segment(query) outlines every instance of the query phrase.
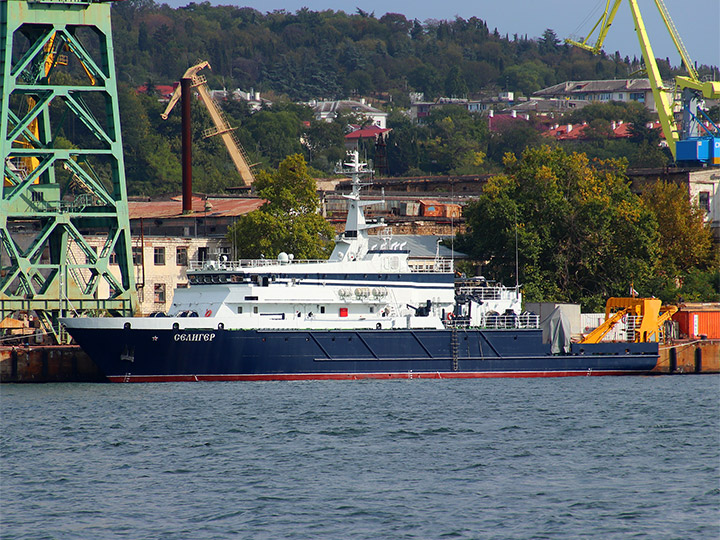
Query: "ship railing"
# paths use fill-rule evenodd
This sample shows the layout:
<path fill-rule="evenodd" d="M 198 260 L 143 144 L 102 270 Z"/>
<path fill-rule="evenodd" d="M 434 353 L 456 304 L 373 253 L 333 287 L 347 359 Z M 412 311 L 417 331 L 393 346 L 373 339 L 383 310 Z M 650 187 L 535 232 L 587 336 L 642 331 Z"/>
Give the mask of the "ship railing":
<path fill-rule="evenodd" d="M 642 322 L 643 317 L 639 315 L 628 315 L 626 319 L 626 340 L 631 342 L 635 340 L 635 333 L 641 328 Z"/>
<path fill-rule="evenodd" d="M 276 259 L 245 259 L 236 261 L 222 260 L 188 261 L 188 271 L 237 271 L 246 268 L 258 268 L 277 265 L 290 265 L 320 263 L 327 263 L 327 259 L 295 259 L 291 261 L 280 261 Z M 410 271 L 414 273 L 435 272 L 452 272 L 452 260 L 448 259 L 440 259 L 428 264 L 411 266 Z"/>
<path fill-rule="evenodd" d="M 531 313 L 527 314 L 524 313 L 520 315 L 511 314 L 507 315 L 486 315 L 484 323 L 484 327 L 494 329 L 535 328 L 539 328 L 539 316 Z"/>
<path fill-rule="evenodd" d="M 243 259 L 245 260 L 229 261 L 216 260 L 208 261 L 188 261 L 188 271 L 198 271 L 202 270 L 211 271 L 234 271 L 241 270 L 245 268 L 255 268 L 279 265 L 290 265 L 316 263 L 324 263 L 328 260 L 318 259 L 298 259 L 291 262 L 287 261 L 283 262 L 276 259 Z"/>
<path fill-rule="evenodd" d="M 457 294 L 475 298 L 484 301 L 499 300 L 515 300 L 518 296 L 518 290 L 514 287 L 510 288 L 501 286 L 479 287 L 474 287 L 462 286 L 457 289 Z"/>
<path fill-rule="evenodd" d="M 487 315 L 481 323 L 479 327 L 490 329 L 535 329 L 540 328 L 540 321 L 538 315 L 530 313 L 524 313 L 520 315 Z M 469 328 L 471 322 L 469 317 L 461 316 L 445 320 L 445 326 L 451 328 Z"/>
<path fill-rule="evenodd" d="M 415 264 L 409 266 L 412 273 L 435 272 L 453 272 L 453 261 L 450 259 L 436 259 L 431 262 L 420 264 Z"/>

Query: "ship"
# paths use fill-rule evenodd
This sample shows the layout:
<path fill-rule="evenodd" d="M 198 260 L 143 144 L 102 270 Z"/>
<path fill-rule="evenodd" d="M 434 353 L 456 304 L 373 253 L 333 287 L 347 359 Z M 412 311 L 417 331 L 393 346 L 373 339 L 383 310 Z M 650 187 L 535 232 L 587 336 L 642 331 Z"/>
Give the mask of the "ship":
<path fill-rule="evenodd" d="M 506 286 L 481 277 L 457 278 L 453 258 L 437 257 L 427 264 L 410 264 L 409 253 L 402 242 L 395 241 L 382 222 L 366 221 L 364 208 L 382 201 L 365 200 L 360 196 L 371 172 L 353 151 L 339 167 L 352 181 L 351 193 L 346 194 L 348 210 L 344 231 L 338 235 L 328 260 L 295 260 L 292 254 L 282 253 L 275 259 L 230 261 L 224 256 L 212 261 L 190 261 L 187 287 L 176 288 L 169 313 L 156 313 L 146 317 L 66 317 L 60 322 L 111 382 L 210 381 L 233 380 L 324 380 L 439 378 L 542 377 L 650 374 L 658 360 L 658 342 L 572 342 L 559 317 L 556 321 L 540 321 L 536 314 L 523 311 L 520 285 Z M 369 232 L 380 227 L 380 235 Z"/>

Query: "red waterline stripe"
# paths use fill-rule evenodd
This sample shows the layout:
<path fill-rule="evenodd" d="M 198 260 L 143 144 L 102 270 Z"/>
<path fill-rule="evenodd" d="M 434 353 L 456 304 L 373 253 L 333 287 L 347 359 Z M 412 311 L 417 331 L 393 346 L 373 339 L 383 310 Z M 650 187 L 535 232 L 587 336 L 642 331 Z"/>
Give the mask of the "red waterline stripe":
<path fill-rule="evenodd" d="M 461 379 L 484 378 L 525 378 L 548 377 L 599 376 L 640 375 L 649 373 L 648 371 L 596 370 L 584 370 L 582 371 L 538 371 L 516 372 L 413 372 L 391 373 L 347 373 L 259 374 L 201 375 L 143 375 L 107 376 L 111 382 L 183 382 L 206 381 L 295 381 L 318 380 L 409 379 Z"/>

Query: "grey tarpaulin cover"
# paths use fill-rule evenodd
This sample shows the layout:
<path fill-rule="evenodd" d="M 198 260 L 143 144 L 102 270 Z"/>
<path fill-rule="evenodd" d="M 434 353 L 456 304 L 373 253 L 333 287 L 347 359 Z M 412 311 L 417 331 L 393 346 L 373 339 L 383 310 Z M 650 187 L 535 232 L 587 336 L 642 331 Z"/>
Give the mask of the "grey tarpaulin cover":
<path fill-rule="evenodd" d="M 540 323 L 542 330 L 544 343 L 551 343 L 551 354 L 566 353 L 570 352 L 570 341 L 571 335 L 570 324 L 566 316 L 560 307 L 556 307 L 548 317 Z"/>

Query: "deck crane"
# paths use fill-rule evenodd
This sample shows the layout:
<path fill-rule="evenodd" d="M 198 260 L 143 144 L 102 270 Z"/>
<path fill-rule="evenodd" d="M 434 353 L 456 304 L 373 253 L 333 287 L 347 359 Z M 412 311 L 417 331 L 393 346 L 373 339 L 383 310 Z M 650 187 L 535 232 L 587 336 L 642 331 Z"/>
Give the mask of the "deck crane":
<path fill-rule="evenodd" d="M 640 11 L 637 0 L 628 0 L 635 24 L 636 31 L 656 105 L 664 136 L 675 161 L 698 164 L 706 164 L 720 166 L 720 129 L 707 115 L 699 105 L 706 99 L 720 99 L 720 82 L 710 81 L 701 81 L 663 0 L 654 0 L 663 21 L 681 58 L 688 75 L 675 77 L 675 88 L 666 88 L 663 84 Z M 585 38 L 581 41 L 565 40 L 569 44 L 582 48 L 595 54 L 599 53 L 622 0 L 607 0 L 604 12 Z M 679 127 L 675 120 L 673 108 L 674 103 L 670 96 L 675 93 L 680 94 L 682 109 L 682 122 Z M 594 45 L 588 43 L 590 36 L 599 28 L 598 36 Z"/>
<path fill-rule="evenodd" d="M 215 135 L 220 135 L 238 172 L 246 186 L 251 186 L 255 179 L 250 166 L 247 155 L 234 132 L 235 128 L 231 127 L 210 94 L 205 76 L 198 72 L 207 67 L 211 69 L 208 61 L 203 61 L 187 70 L 182 78 L 192 79 L 192 87 L 196 88 L 214 123 L 214 127 L 204 130 L 203 137 L 208 138 Z M 161 117 L 166 120 L 180 97 L 181 89 L 178 85 Z"/>

